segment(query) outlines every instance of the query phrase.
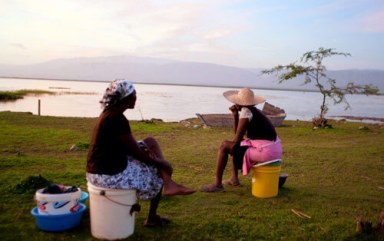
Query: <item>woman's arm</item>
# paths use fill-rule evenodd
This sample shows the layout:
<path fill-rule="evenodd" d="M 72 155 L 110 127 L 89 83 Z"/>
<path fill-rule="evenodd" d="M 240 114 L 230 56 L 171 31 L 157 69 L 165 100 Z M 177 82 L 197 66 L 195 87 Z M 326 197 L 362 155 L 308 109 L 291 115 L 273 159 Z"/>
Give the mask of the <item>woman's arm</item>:
<path fill-rule="evenodd" d="M 132 133 L 124 135 L 120 137 L 123 144 L 129 151 L 130 155 L 134 157 L 136 159 L 144 162 L 147 163 L 156 165 L 158 167 L 172 168 L 168 162 L 164 160 L 158 158 L 154 155 L 150 155 L 150 153 L 147 153 L 142 150 L 139 146 L 137 142 Z"/>
<path fill-rule="evenodd" d="M 236 142 L 240 142 L 242 141 L 244 136 L 246 132 L 247 126 L 249 122 L 249 119 L 247 118 L 240 118 L 238 124 L 236 131 L 235 136 L 233 141 Z"/>
<path fill-rule="evenodd" d="M 239 112 L 241 109 L 241 107 L 235 104 L 236 105 L 232 105 L 229 109 L 232 113 L 234 118 L 234 128 L 235 136 L 233 141 L 236 142 L 240 142 L 243 138 L 246 132 L 247 126 L 249 122 L 249 119 L 247 118 L 239 118 Z"/>
<path fill-rule="evenodd" d="M 237 105 L 232 105 L 229 109 L 232 113 L 234 121 L 234 133 L 236 134 L 237 129 L 239 120 L 239 113 L 238 113 L 239 111 Z"/>

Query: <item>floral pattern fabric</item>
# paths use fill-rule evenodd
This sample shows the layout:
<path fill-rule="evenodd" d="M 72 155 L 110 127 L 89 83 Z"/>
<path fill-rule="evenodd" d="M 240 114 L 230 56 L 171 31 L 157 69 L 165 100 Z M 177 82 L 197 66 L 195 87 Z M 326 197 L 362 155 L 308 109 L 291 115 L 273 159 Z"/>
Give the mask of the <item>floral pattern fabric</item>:
<path fill-rule="evenodd" d="M 161 190 L 163 185 L 163 181 L 159 175 L 158 170 L 153 166 L 151 166 L 143 162 L 137 160 L 132 157 L 128 156 L 127 160 L 128 164 L 126 169 L 122 172 L 115 175 L 94 174 L 90 173 L 86 174 L 87 181 L 91 183 L 96 186 L 115 189 L 136 189 L 138 199 L 143 200 L 148 200 L 154 198 Z"/>

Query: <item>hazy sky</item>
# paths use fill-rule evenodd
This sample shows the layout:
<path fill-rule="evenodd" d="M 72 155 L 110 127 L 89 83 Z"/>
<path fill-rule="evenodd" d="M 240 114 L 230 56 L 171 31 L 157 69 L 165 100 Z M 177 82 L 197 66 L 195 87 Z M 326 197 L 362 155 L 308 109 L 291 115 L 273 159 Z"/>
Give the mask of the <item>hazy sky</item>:
<path fill-rule="evenodd" d="M 355 68 L 384 69 L 384 0 L 237 0 L 10 0 L 0 0 L 0 64 L 31 64 L 61 58 L 131 55 L 223 64 L 240 67 L 267 68 L 280 64 L 288 64 L 300 59 L 303 53 L 320 47 L 333 48 L 340 52 L 349 52 L 353 57 L 334 57 L 325 63 L 329 69 L 338 69 Z"/>

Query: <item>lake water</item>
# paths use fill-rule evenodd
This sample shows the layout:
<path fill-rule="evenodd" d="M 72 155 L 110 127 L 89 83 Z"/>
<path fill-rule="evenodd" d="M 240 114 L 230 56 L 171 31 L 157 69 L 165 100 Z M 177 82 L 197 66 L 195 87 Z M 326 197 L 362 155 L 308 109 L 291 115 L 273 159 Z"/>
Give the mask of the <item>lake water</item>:
<path fill-rule="evenodd" d="M 0 91 L 7 91 L 25 89 L 35 89 L 53 91 L 63 94 L 56 95 L 27 96 L 20 100 L 9 102 L 0 102 L 0 111 L 29 112 L 38 115 L 38 99 L 41 103 L 41 115 L 54 116 L 83 117 L 97 117 L 101 111 L 99 103 L 105 89 L 109 83 L 105 82 L 69 81 L 49 80 L 20 79 L 0 78 Z M 178 121 L 194 117 L 196 113 L 230 113 L 228 109 L 231 104 L 222 96 L 223 92 L 232 88 L 190 86 L 167 85 L 135 84 L 138 99 L 134 110 L 128 110 L 124 113 L 129 119 L 138 120 L 156 118 L 169 122 Z M 319 109 L 322 99 L 322 94 L 314 92 L 269 90 L 252 89 L 256 94 L 264 96 L 268 102 L 285 110 L 288 120 L 310 120 L 319 114 Z M 349 95 L 347 99 L 352 109 L 344 110 L 345 104 L 335 105 L 329 102 L 329 111 L 327 116 L 344 116 L 375 117 L 384 118 L 384 96 Z M 71 94 L 62 92 L 83 92 L 83 94 Z M 262 108 L 262 104 L 257 107 Z"/>

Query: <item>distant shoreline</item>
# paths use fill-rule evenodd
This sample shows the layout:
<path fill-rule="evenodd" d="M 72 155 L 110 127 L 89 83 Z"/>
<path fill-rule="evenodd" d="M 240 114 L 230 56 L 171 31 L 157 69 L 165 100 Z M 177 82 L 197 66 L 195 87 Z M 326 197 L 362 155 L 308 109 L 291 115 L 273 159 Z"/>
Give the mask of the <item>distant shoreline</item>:
<path fill-rule="evenodd" d="M 362 123 L 365 120 L 377 122 L 384 122 L 384 118 L 376 117 L 368 117 L 352 116 L 330 116 L 330 118 L 335 117 L 344 119 L 349 120 L 361 121 Z"/>
<path fill-rule="evenodd" d="M 12 79 L 15 79 L 14 83 L 23 83 L 23 82 L 31 88 L 31 83 L 35 83 L 35 82 L 31 80 L 41 81 L 43 86 L 54 86 L 55 81 L 64 81 L 60 84 L 57 82 L 56 84 L 60 85 L 64 86 L 72 86 L 69 83 L 79 83 L 83 82 L 83 84 L 88 82 L 91 83 L 109 83 L 109 81 L 97 80 L 88 80 L 66 79 L 34 78 L 8 77 L 0 77 L 0 80 L 5 81 L 2 83 L 13 83 Z M 370 114 L 363 112 L 353 113 L 351 116 L 343 115 L 347 113 L 344 113 L 343 112 L 333 116 L 327 116 L 331 119 L 338 120 L 355 121 L 371 123 L 374 122 L 384 123 L 384 116 L 377 116 L 377 112 Z M 136 83 L 142 85 L 143 90 L 147 88 L 143 85 L 174 86 L 193 86 L 205 88 L 238 88 L 236 87 L 216 86 L 202 85 L 180 84 L 173 84 L 167 83 L 163 84 L 157 83 Z M 276 90 L 281 91 L 281 96 L 288 95 L 292 97 L 295 103 L 296 95 L 307 95 L 304 93 L 310 93 L 309 91 L 301 90 L 288 90 L 284 89 L 264 88 L 259 89 L 272 90 Z M 287 118 L 287 120 L 303 120 L 302 115 L 297 116 L 293 116 L 293 118 Z M 18 84 L 19 88 L 23 88 L 23 84 Z M 215 112 L 209 111 L 208 110 L 206 114 Z M 52 82 L 43 83 L 45 81 L 50 81 Z M 163 88 L 161 88 L 165 90 L 170 88 Z M 213 91 L 216 89 L 212 89 L 208 91 Z M 275 93 L 276 95 L 280 95 L 280 93 Z M 311 118 L 303 118 L 309 120 Z M 29 79 L 32 82 L 28 82 Z M 39 85 L 37 81 L 36 85 Z M 54 88 L 60 88 L 59 86 Z M 156 90 L 156 87 L 152 88 Z M 312 93 L 317 93 L 313 91 Z M 163 117 L 166 119 L 168 117 Z M 187 119 L 193 117 L 188 117 Z M 65 84 L 66 81 L 68 84 Z"/>
<path fill-rule="evenodd" d="M 245 86 L 238 86 L 234 85 L 229 86 L 209 85 L 186 84 L 172 83 L 160 83 L 144 82 L 146 83 L 140 82 L 135 82 L 135 84 L 152 85 L 167 85 L 195 87 L 199 87 L 218 88 L 216 87 L 225 88 L 242 88 Z M 0 79 L 24 79 L 50 81 L 62 81 L 83 82 L 93 82 L 104 83 L 108 83 L 111 81 L 99 80 L 85 80 L 67 79 L 63 79 L 43 78 L 21 77 L 10 77 L 0 76 Z M 316 90 L 306 89 L 302 89 L 286 88 L 288 89 L 280 88 L 271 88 L 263 87 L 251 86 L 247 86 L 253 89 L 268 90 L 285 91 L 289 91 L 310 92 L 320 92 Z"/>

